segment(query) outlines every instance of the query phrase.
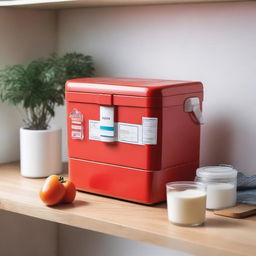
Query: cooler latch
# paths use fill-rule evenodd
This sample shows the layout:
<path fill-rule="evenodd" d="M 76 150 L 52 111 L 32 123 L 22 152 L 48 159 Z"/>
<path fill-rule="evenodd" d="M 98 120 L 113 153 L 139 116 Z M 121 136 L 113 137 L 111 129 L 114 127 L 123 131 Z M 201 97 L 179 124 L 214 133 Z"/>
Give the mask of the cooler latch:
<path fill-rule="evenodd" d="M 106 142 L 114 142 L 115 140 L 115 129 L 114 114 L 115 110 L 113 104 L 113 95 L 109 94 L 100 94 L 99 97 L 98 102 L 100 105 L 100 137 L 101 141 Z"/>
<path fill-rule="evenodd" d="M 115 140 L 115 131 L 114 112 L 114 106 L 102 106 L 101 104 L 100 109 L 100 135 L 101 141 L 108 142 L 114 142 Z"/>
<path fill-rule="evenodd" d="M 198 97 L 192 97 L 185 100 L 184 111 L 187 112 L 193 112 L 196 118 L 199 123 L 200 124 L 204 124 L 204 122 L 202 114 L 200 107 L 200 101 Z"/>

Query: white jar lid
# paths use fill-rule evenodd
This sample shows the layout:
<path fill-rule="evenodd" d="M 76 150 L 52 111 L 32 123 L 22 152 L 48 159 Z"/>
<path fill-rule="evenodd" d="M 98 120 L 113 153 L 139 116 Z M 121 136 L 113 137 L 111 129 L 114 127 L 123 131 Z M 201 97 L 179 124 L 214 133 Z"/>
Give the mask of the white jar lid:
<path fill-rule="evenodd" d="M 205 167 L 197 168 L 196 175 L 201 178 L 217 179 L 236 178 L 237 176 L 237 169 L 236 171 L 233 167 L 225 166 L 207 166 Z"/>

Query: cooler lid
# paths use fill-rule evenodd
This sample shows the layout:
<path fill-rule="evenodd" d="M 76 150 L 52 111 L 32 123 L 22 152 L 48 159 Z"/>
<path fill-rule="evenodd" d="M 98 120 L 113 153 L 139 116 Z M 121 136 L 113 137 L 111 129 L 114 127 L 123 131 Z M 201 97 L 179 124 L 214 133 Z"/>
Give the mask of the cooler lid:
<path fill-rule="evenodd" d="M 108 94 L 123 95 L 134 96 L 155 97 L 175 95 L 196 92 L 202 92 L 203 87 L 201 82 L 182 81 L 172 80 L 149 79 L 127 78 L 101 77 L 93 77 L 89 78 L 83 78 L 68 80 L 66 83 L 66 91 L 71 92 Z"/>

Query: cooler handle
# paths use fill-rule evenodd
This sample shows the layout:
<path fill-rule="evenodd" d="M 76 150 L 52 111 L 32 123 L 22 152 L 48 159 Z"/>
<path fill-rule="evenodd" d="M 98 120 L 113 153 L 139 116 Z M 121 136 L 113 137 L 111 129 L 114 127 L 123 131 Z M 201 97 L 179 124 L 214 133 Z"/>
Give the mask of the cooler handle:
<path fill-rule="evenodd" d="M 192 97 L 185 100 L 184 111 L 187 112 L 193 112 L 193 113 L 200 125 L 204 124 L 204 121 L 201 110 L 200 109 L 200 101 L 198 97 Z"/>

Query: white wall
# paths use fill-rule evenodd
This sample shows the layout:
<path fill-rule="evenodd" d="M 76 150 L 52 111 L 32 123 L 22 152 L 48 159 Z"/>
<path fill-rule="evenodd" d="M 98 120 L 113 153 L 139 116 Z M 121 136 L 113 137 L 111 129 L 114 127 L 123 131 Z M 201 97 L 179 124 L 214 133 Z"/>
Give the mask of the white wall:
<path fill-rule="evenodd" d="M 255 100 L 256 88 L 255 83 L 256 61 L 256 29 L 256 2 L 250 2 L 238 3 L 192 4 L 168 5 L 140 7 L 120 7 L 64 10 L 59 13 L 59 33 L 58 46 L 60 52 L 77 51 L 92 55 L 95 61 L 98 75 L 134 77 L 159 78 L 191 80 L 198 80 L 203 81 L 205 88 L 204 114 L 206 123 L 202 128 L 201 147 L 201 165 L 224 163 L 229 163 L 248 174 L 256 173 L 256 133 Z"/>
<path fill-rule="evenodd" d="M 17 64 L 26 63 L 35 58 L 47 55 L 55 50 L 56 42 L 56 13 L 53 11 L 37 11 L 25 9 L 4 8 L 0 8 L 0 68 L 8 64 Z M 25 255 L 30 256 L 35 255 L 39 256 L 43 255 L 52 256 L 56 256 L 57 252 L 57 226 L 56 224 L 20 215 L 9 213 L 4 211 L 0 211 L 0 255 L 22 256 Z M 14 161 L 19 159 L 19 128 L 22 124 L 21 113 L 15 108 L 6 104 L 0 103 L 0 162 L 5 162 Z"/>
<path fill-rule="evenodd" d="M 57 23 L 55 11 L 39 11 L 28 9 L 0 8 L 0 68 L 9 64 L 23 64 L 35 58 L 45 56 L 55 51 L 56 43 L 56 29 Z M 0 103 L 0 162 L 7 162 L 19 160 L 19 128 L 22 124 L 21 111 L 5 103 Z"/>

